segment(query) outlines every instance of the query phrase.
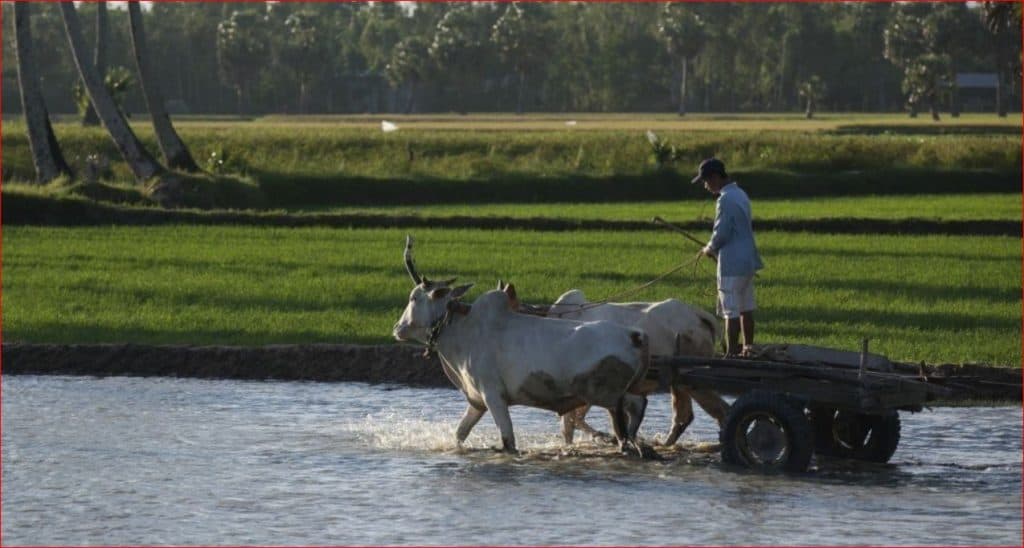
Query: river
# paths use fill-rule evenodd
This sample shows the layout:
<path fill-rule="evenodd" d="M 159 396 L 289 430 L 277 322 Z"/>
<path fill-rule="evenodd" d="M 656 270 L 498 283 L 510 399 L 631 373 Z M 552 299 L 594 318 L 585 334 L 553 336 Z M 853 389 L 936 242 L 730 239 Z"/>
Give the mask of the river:
<path fill-rule="evenodd" d="M 808 544 L 1021 545 L 1021 407 L 940 408 L 916 414 L 902 413 L 904 439 L 889 465 L 866 465 L 842 461 L 815 461 L 807 474 L 762 476 L 721 466 L 717 452 L 717 427 L 701 411 L 676 450 L 663 451 L 666 461 L 641 461 L 587 440 L 565 451 L 553 413 L 517 407 L 511 410 L 521 454 L 513 457 L 491 451 L 499 437 L 491 419 L 486 415 L 461 451 L 454 444 L 454 428 L 466 404 L 457 391 L 342 383 L 253 382 L 158 378 L 2 376 L 2 534 L 5 545 L 56 544 L 320 544 L 573 544 Z M 664 434 L 669 420 L 668 397 L 653 396 L 642 435 Z M 592 422 L 607 429 L 607 418 L 595 409 Z"/>

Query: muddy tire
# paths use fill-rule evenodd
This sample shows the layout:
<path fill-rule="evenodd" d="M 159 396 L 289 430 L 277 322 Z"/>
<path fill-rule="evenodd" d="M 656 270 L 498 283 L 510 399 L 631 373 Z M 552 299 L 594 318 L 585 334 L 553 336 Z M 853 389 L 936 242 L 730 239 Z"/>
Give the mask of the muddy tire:
<path fill-rule="evenodd" d="M 889 461 L 899 444 L 901 428 L 898 412 L 891 411 L 881 415 L 872 415 L 828 408 L 815 408 L 811 413 L 811 420 L 815 438 L 815 451 L 820 455 L 879 463 L 885 463 Z"/>
<path fill-rule="evenodd" d="M 737 399 L 730 408 L 720 435 L 722 458 L 724 463 L 743 466 L 763 472 L 802 472 L 806 470 L 813 452 L 813 437 L 810 423 L 803 411 L 803 407 L 781 394 L 753 392 Z"/>

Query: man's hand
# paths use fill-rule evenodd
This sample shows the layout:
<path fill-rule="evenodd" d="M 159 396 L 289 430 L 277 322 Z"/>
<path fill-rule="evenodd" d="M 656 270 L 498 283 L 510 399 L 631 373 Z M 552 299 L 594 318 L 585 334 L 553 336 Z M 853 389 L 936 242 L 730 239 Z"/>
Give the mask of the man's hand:
<path fill-rule="evenodd" d="M 717 258 L 717 253 L 712 249 L 708 246 L 705 246 L 699 253 L 710 258 L 714 260 Z"/>

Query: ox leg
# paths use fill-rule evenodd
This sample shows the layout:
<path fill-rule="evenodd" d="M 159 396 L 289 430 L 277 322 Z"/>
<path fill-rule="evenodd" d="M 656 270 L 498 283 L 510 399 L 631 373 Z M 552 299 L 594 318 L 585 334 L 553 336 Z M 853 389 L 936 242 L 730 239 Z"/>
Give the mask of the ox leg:
<path fill-rule="evenodd" d="M 502 441 L 502 452 L 515 453 L 516 449 L 515 439 L 511 420 L 507 403 L 501 396 L 484 394 L 484 399 L 488 409 L 491 413 L 500 432 Z"/>
<path fill-rule="evenodd" d="M 705 412 L 717 421 L 720 427 L 724 426 L 725 417 L 730 407 L 718 393 L 710 390 L 689 390 L 691 396 Z"/>
<path fill-rule="evenodd" d="M 625 437 L 621 442 L 620 448 L 623 452 L 627 452 L 631 449 L 635 450 L 641 458 L 659 458 L 652 448 L 641 443 L 638 436 L 639 429 L 644 417 L 648 401 L 644 395 L 626 394 L 620 401 L 619 410 L 624 411 L 620 413 L 620 420 L 624 423 Z"/>
<path fill-rule="evenodd" d="M 459 447 L 466 439 L 470 432 L 479 421 L 485 412 L 487 408 L 481 409 L 469 404 L 457 428 L 456 436 Z"/>
<path fill-rule="evenodd" d="M 562 416 L 562 430 L 563 438 L 566 444 L 572 444 L 575 430 L 578 429 L 588 434 L 595 440 L 600 442 L 611 443 L 613 440 L 611 436 L 594 428 L 587 423 L 585 418 L 592 406 L 586 405 L 571 411 Z"/>
<path fill-rule="evenodd" d="M 692 399 L 689 391 L 685 388 L 677 386 L 672 386 L 670 390 L 673 412 L 672 427 L 667 437 L 664 441 L 662 445 L 667 446 L 675 445 L 679 438 L 692 422 L 694 417 L 692 403 Z"/>

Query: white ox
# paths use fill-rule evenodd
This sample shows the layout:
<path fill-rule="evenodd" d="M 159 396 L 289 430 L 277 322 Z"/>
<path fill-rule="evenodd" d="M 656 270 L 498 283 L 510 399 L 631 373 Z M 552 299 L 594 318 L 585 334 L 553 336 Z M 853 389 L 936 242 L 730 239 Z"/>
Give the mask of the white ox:
<path fill-rule="evenodd" d="M 485 411 L 490 411 L 500 432 L 503 451 L 515 452 L 515 440 L 508 406 L 525 405 L 550 410 L 562 414 L 584 405 L 595 405 L 609 409 L 614 430 L 622 449 L 633 448 L 646 456 L 648 449 L 640 446 L 635 438 L 646 407 L 646 397 L 629 392 L 645 375 L 649 359 L 646 335 L 641 331 L 605 321 L 581 322 L 524 315 L 517 312 L 519 305 L 511 285 L 505 291 L 493 290 L 482 295 L 470 306 L 457 302 L 473 284 L 451 288 L 452 281 L 436 282 L 419 276 L 412 261 L 410 236 L 407 240 L 405 256 L 406 266 L 416 286 L 411 291 L 408 304 L 392 333 L 400 341 L 417 340 L 435 349 L 448 377 L 466 396 L 468 406 L 457 428 L 456 437 L 461 445 Z"/>
<path fill-rule="evenodd" d="M 629 327 L 641 329 L 648 335 L 651 355 L 667 356 L 676 355 L 711 356 L 719 336 L 717 319 L 708 312 L 673 299 L 652 303 L 587 303 L 584 293 L 576 288 L 560 296 L 548 312 L 548 316 L 584 321 L 607 320 Z M 709 390 L 699 390 L 673 385 L 671 389 L 673 412 L 672 427 L 663 445 L 673 445 L 693 420 L 692 400 L 696 400 L 701 407 L 721 425 L 729 406 L 717 393 Z M 601 436 L 583 420 L 590 408 L 584 407 L 563 416 L 562 430 L 566 443 L 571 443 L 574 431 L 577 427 L 595 436 Z M 654 390 L 652 383 L 642 389 Z"/>

